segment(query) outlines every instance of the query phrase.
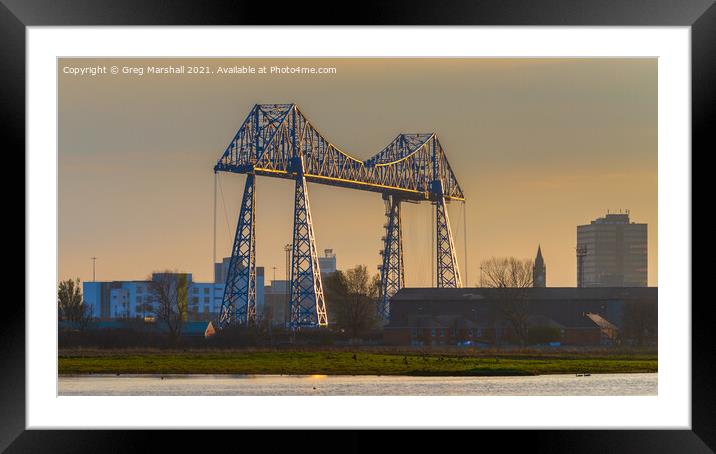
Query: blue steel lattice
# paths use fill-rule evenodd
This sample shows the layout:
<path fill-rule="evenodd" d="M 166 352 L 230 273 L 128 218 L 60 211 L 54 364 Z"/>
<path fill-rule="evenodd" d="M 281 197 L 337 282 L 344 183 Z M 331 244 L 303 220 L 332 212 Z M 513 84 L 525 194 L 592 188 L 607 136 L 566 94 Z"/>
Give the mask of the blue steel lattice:
<path fill-rule="evenodd" d="M 296 329 L 323 326 L 327 326 L 327 315 L 320 272 L 319 264 L 310 210 L 306 180 L 300 173 L 296 180 L 295 190 L 294 229 L 293 239 L 289 310 L 289 328 Z"/>
<path fill-rule="evenodd" d="M 219 320 L 219 326 L 223 329 L 227 324 L 236 323 L 241 325 L 252 324 L 255 320 L 256 311 L 255 304 L 256 300 L 255 245 L 255 175 L 247 174 L 244 192 L 230 261 L 227 273 Z"/>
<path fill-rule="evenodd" d="M 399 290 L 404 286 L 403 248 L 402 243 L 401 208 L 401 201 L 398 197 L 392 196 L 384 196 L 385 201 L 387 222 L 385 227 L 386 231 L 384 239 L 384 247 L 381 252 L 382 256 L 382 264 L 380 268 L 381 286 L 381 295 L 378 301 L 377 313 L 379 318 L 384 321 L 389 321 L 389 308 L 390 298 Z"/>
<path fill-rule="evenodd" d="M 440 288 L 458 288 L 462 287 L 457 258 L 450 226 L 445 199 L 441 197 L 435 202 L 436 210 L 436 240 L 437 254 L 437 286 Z"/>
<path fill-rule="evenodd" d="M 366 161 L 354 158 L 331 143 L 315 128 L 295 104 L 257 104 L 253 108 L 214 167 L 215 172 L 221 171 L 248 174 L 251 178 L 251 188 L 248 179 L 235 239 L 220 317 L 220 327 L 231 321 L 250 323 L 255 318 L 254 208 L 253 185 L 254 175 L 292 179 L 296 180 L 289 314 L 289 325 L 294 328 L 327 325 L 327 319 L 307 192 L 307 182 L 378 192 L 391 201 L 381 272 L 382 293 L 378 303 L 379 314 L 388 318 L 390 297 L 404 285 L 401 236 L 400 201 L 430 201 L 436 205 L 437 282 L 439 287 L 461 287 L 461 281 L 445 202 L 456 200 L 464 201 L 464 195 L 435 133 L 400 134 L 382 150 Z"/>
<path fill-rule="evenodd" d="M 464 196 L 435 133 L 409 134 L 400 134 L 378 154 L 365 161 L 354 158 L 325 139 L 294 104 L 261 104 L 254 107 L 216 165 L 214 170 L 241 173 L 253 172 L 258 175 L 293 179 L 292 163 L 294 158 L 302 155 L 306 181 L 369 191 L 400 194 L 403 199 L 430 200 L 432 192 L 431 183 L 437 180 L 442 181 L 444 197 L 449 200 L 463 200 Z"/>

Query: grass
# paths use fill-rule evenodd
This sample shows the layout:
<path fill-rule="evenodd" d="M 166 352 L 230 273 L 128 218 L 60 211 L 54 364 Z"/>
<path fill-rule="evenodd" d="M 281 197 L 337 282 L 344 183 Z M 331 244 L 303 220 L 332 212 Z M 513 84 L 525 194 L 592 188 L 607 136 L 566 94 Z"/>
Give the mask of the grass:
<path fill-rule="evenodd" d="M 556 354 L 523 353 L 487 355 L 411 353 L 401 354 L 357 351 L 355 360 L 351 351 L 272 351 L 138 352 L 63 352 L 59 358 L 59 374 L 272 374 L 295 375 L 398 375 L 421 376 L 503 376 L 582 373 L 631 373 L 658 372 L 657 355 L 619 355 L 566 353 L 562 355 Z"/>

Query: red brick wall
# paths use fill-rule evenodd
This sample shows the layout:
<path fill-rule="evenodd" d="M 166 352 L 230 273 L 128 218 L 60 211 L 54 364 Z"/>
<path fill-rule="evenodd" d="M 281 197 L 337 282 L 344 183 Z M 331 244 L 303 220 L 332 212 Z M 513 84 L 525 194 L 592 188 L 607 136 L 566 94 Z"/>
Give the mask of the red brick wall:
<path fill-rule="evenodd" d="M 387 345 L 410 345 L 411 341 L 411 328 L 388 328 L 386 327 L 383 332 L 383 342 Z"/>
<path fill-rule="evenodd" d="M 596 328 L 567 328 L 564 330 L 563 343 L 569 345 L 599 345 L 601 340 L 601 329 L 594 327 Z"/>

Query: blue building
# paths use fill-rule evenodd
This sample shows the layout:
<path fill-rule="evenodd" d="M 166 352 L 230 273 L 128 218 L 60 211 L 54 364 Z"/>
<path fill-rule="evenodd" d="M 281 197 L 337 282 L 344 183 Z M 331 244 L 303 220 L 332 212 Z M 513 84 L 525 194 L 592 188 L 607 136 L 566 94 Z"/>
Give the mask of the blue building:
<path fill-rule="evenodd" d="M 163 273 L 153 273 L 151 281 L 120 281 L 98 282 L 83 282 L 84 302 L 88 305 L 90 314 L 93 318 L 102 320 L 125 319 L 149 319 L 154 318 L 158 308 L 153 282 L 167 275 Z M 213 320 L 217 318 L 220 311 L 224 290 L 224 281 L 220 279 L 224 274 L 215 273 L 215 282 L 194 282 L 191 273 L 171 273 L 177 280 L 187 286 L 187 320 Z M 257 281 L 257 314 L 262 314 L 264 306 L 264 267 L 257 267 L 256 277 Z M 217 263 L 214 270 L 221 269 L 222 263 Z"/>

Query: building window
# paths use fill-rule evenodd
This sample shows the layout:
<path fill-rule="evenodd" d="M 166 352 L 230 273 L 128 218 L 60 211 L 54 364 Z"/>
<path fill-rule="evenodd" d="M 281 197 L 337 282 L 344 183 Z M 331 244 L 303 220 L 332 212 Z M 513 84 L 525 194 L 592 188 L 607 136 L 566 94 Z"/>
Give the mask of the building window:
<path fill-rule="evenodd" d="M 204 290 L 204 294 L 209 294 L 210 290 L 208 287 L 205 287 Z"/>
<path fill-rule="evenodd" d="M 209 297 L 205 297 L 204 299 L 204 303 L 208 303 L 210 302 L 210 298 Z"/>
<path fill-rule="evenodd" d="M 192 297 L 192 302 L 196 304 L 198 304 L 199 300 L 199 298 L 197 297 Z"/>
<path fill-rule="evenodd" d="M 437 329 L 433 328 L 431 330 L 431 336 L 434 337 L 436 336 L 436 330 Z"/>
<path fill-rule="evenodd" d="M 198 293 L 198 289 L 197 287 L 193 287 L 192 289 L 192 293 L 196 294 Z"/>

